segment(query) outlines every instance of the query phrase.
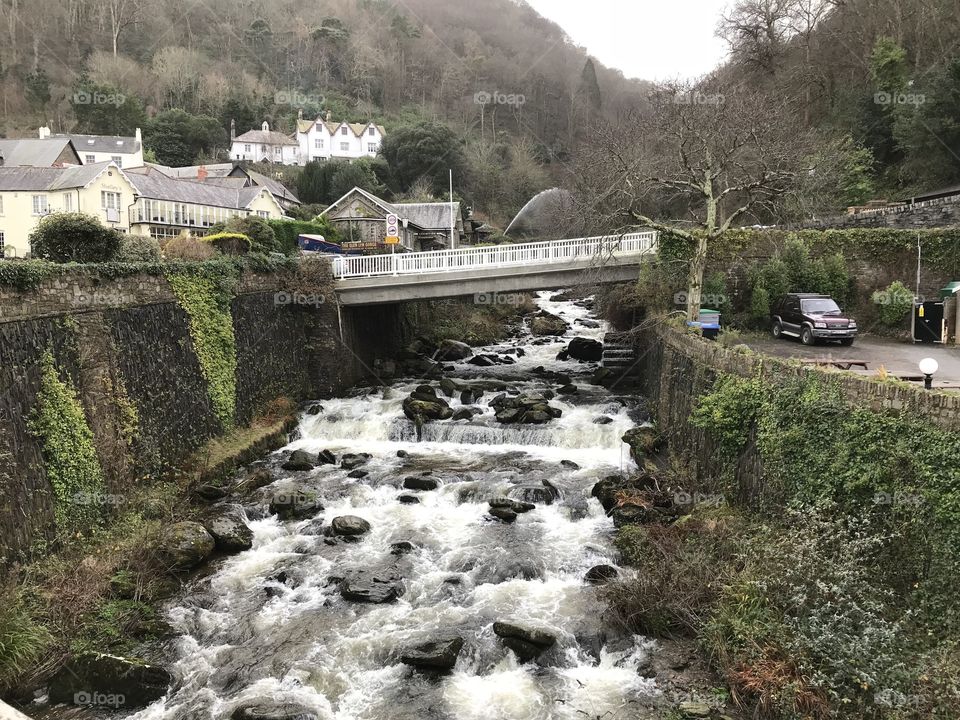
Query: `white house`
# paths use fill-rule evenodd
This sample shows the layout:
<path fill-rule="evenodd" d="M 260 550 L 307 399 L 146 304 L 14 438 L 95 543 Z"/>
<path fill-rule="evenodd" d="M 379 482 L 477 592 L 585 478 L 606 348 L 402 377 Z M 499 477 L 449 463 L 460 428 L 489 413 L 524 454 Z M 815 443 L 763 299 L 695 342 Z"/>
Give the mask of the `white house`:
<path fill-rule="evenodd" d="M 332 122 L 327 114 L 327 119 L 318 118 L 314 121 L 298 119 L 297 132 L 301 158 L 304 163 L 312 161 L 324 161 L 332 159 L 352 159 L 377 156 L 385 134 L 383 127 L 372 122 L 363 123 Z"/>
<path fill-rule="evenodd" d="M 39 139 L 60 138 L 65 138 L 71 141 L 83 165 L 99 164 L 105 162 L 112 162 L 122 169 L 141 167 L 144 166 L 142 134 L 140 128 L 136 128 L 134 137 L 69 134 L 51 134 L 49 127 L 40 127 L 39 132 Z"/>
<path fill-rule="evenodd" d="M 231 159 L 240 161 L 265 162 L 287 165 L 299 165 L 304 164 L 301 157 L 300 145 L 298 141 L 280 132 L 271 131 L 268 123 L 264 121 L 260 130 L 251 130 L 239 136 L 233 137 L 234 131 L 231 123 Z"/>

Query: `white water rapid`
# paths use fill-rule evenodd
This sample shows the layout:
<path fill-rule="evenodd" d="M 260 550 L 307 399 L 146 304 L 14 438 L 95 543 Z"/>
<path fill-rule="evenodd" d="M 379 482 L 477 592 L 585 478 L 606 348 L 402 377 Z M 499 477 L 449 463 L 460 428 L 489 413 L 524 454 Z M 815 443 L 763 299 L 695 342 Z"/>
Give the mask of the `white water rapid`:
<path fill-rule="evenodd" d="M 260 492 L 265 499 L 279 490 L 315 491 L 325 507 L 318 517 L 282 522 L 265 511 L 265 500 L 244 507 L 254 534 L 253 549 L 226 559 L 170 606 L 169 615 L 178 637 L 171 651 L 171 670 L 179 680 L 164 699 L 128 717 L 138 720 L 227 719 L 239 708 L 255 702 L 274 707 L 285 703 L 305 709 L 302 720 L 535 720 L 642 717 L 658 690 L 636 670 L 653 645 L 608 622 L 598 588 L 583 581 L 586 571 L 597 564 L 616 565 L 612 523 L 589 491 L 600 478 L 629 468 L 631 462 L 620 436 L 637 422 L 636 402 L 586 382 L 596 363 L 557 362 L 556 355 L 574 335 L 602 339 L 604 329 L 580 303 L 554 300 L 556 293 L 540 293 L 537 304 L 570 323 L 566 339 L 537 344 L 529 333 L 479 353 L 524 353 L 515 364 L 481 368 L 459 361 L 447 375 L 463 383 L 498 380 L 522 392 L 558 387 L 530 373 L 537 366 L 571 375 L 580 392 L 551 400 L 564 414 L 544 425 L 502 425 L 487 404 L 498 394 L 488 390 L 474 406 L 484 411 L 470 420 L 430 422 L 418 443 L 412 423 L 403 416 L 401 402 L 423 379 L 400 380 L 385 395 L 380 387 L 322 402 L 322 412 L 302 418 L 299 438 L 266 460 L 274 468 L 294 449 L 371 454 L 362 479 L 337 466 L 323 465 L 308 473 L 280 472 L 280 479 Z M 402 577 L 403 595 L 384 605 L 343 600 L 337 580 L 352 571 L 390 567 Z M 424 674 L 400 662 L 400 653 L 411 645 L 456 636 L 465 641 L 454 669 L 445 675 Z M 557 643 L 534 661 L 522 664 L 492 631 L 498 619 L 552 632 Z M 526 490 L 545 487 L 544 479 L 559 491 L 560 498 L 521 515 L 510 525 L 490 518 L 488 500 L 496 496 L 527 497 Z M 360 516 L 372 529 L 356 543 L 334 542 L 317 530 L 341 514 Z M 402 490 L 404 477 L 425 475 L 441 481 L 436 491 Z M 412 551 L 398 556 L 394 543 L 412 542 Z M 419 504 L 400 504 L 402 494 L 418 496 Z M 449 403 L 454 410 L 461 407 L 459 393 Z"/>

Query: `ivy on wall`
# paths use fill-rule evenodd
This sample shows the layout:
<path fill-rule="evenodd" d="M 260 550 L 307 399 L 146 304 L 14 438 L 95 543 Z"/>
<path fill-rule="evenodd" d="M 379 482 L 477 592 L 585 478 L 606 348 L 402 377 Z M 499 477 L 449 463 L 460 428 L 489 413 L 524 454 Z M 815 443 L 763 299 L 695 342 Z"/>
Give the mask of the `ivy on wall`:
<path fill-rule="evenodd" d="M 28 421 L 28 430 L 40 440 L 48 478 L 55 496 L 55 515 L 58 528 L 61 532 L 80 530 L 98 521 L 100 504 L 96 497 L 104 492 L 104 475 L 96 453 L 93 434 L 75 390 L 72 385 L 61 380 L 51 352 L 47 351 L 41 359 L 41 382 L 36 404 Z"/>
<path fill-rule="evenodd" d="M 236 408 L 236 346 L 231 309 L 231 304 L 239 273 L 223 273 L 198 265 L 169 270 L 166 275 L 179 304 L 188 315 L 191 336 L 215 415 L 225 431 L 234 427 Z"/>

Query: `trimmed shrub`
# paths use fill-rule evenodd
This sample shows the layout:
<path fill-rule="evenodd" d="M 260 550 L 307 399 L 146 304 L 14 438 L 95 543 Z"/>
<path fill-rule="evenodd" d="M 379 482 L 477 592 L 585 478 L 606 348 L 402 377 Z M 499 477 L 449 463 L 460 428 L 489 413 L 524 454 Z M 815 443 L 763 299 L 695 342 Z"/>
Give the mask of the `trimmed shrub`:
<path fill-rule="evenodd" d="M 212 245 L 222 253 L 229 255 L 244 255 L 250 252 L 252 244 L 251 239 L 247 236 L 239 233 L 223 232 L 204 236 L 201 241 Z"/>
<path fill-rule="evenodd" d="M 267 254 L 271 252 L 280 252 L 281 248 L 277 241 L 276 235 L 270 224 L 263 218 L 251 215 L 251 216 L 233 218 L 228 221 L 225 228 L 226 232 L 243 235 L 250 239 L 250 252 Z"/>
<path fill-rule="evenodd" d="M 104 262 L 113 260 L 120 248 L 123 238 L 122 234 L 102 224 L 96 217 L 82 213 L 57 213 L 43 217 L 28 237 L 33 257 L 59 262 Z"/>
<path fill-rule="evenodd" d="M 198 239 L 185 232 L 167 242 L 163 247 L 163 254 L 168 259 L 191 260 L 201 261 L 210 259 L 219 254 L 215 246 L 210 243 Z"/>
<path fill-rule="evenodd" d="M 888 327 L 898 327 L 907 318 L 913 306 L 914 300 L 914 294 L 901 281 L 894 281 L 884 290 L 878 290 L 873 293 L 872 299 L 877 308 L 879 322 Z"/>
<path fill-rule="evenodd" d="M 151 263 L 160 262 L 162 257 L 160 245 L 156 240 L 148 236 L 138 235 L 128 235 L 124 237 L 116 257 L 116 261 L 126 263 Z"/>

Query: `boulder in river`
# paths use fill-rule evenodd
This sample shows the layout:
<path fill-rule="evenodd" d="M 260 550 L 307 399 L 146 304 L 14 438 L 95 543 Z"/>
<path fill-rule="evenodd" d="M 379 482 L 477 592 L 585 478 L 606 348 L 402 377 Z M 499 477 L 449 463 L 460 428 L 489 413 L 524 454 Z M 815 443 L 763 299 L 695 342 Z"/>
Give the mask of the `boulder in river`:
<path fill-rule="evenodd" d="M 433 358 L 438 361 L 452 361 L 467 359 L 473 352 L 472 348 L 465 343 L 450 339 L 445 339 L 440 342 L 440 345 Z"/>
<path fill-rule="evenodd" d="M 327 449 L 318 452 L 318 463 L 323 464 L 336 465 L 337 459 L 334 453 Z"/>
<path fill-rule="evenodd" d="M 586 582 L 593 584 L 604 584 L 617 578 L 618 574 L 618 569 L 610 565 L 601 564 L 593 567 L 588 570 L 584 578 Z"/>
<path fill-rule="evenodd" d="M 462 638 L 456 637 L 455 638 L 443 639 L 425 643 L 406 649 L 401 656 L 401 662 L 419 669 L 439 671 L 445 671 L 453 669 L 464 643 Z"/>
<path fill-rule="evenodd" d="M 553 335 L 557 336 L 562 335 L 567 331 L 568 327 L 567 323 L 560 317 L 546 311 L 540 310 L 533 317 L 530 324 L 530 331 L 535 336 L 549 336 Z"/>
<path fill-rule="evenodd" d="M 622 436 L 622 441 L 630 447 L 630 455 L 638 465 L 643 467 L 644 459 L 660 450 L 662 443 L 662 438 L 655 428 L 649 424 L 632 428 Z"/>
<path fill-rule="evenodd" d="M 361 570 L 343 581 L 340 588 L 341 595 L 345 600 L 364 603 L 381 604 L 394 601 L 402 595 L 404 590 L 398 576 L 393 573 L 377 573 L 370 571 Z"/>
<path fill-rule="evenodd" d="M 510 490 L 510 495 L 524 502 L 545 505 L 550 505 L 560 498 L 560 492 L 553 484 L 543 479 L 539 484 L 523 485 L 515 487 Z"/>
<path fill-rule="evenodd" d="M 501 423 L 532 424 L 542 424 L 562 415 L 562 410 L 549 404 L 549 400 L 543 393 L 528 393 L 512 397 L 502 393 L 489 402 L 495 413 L 496 420 Z"/>
<path fill-rule="evenodd" d="M 52 704 L 88 704 L 84 699 L 117 698 L 117 710 L 126 710 L 145 706 L 165 696 L 167 690 L 173 679 L 169 671 L 139 659 L 92 652 L 84 652 L 70 659 L 50 680 L 48 689 L 49 699 Z M 101 700 L 100 705 L 107 704 Z"/>
<path fill-rule="evenodd" d="M 254 470 L 235 485 L 234 492 L 239 495 L 245 495 L 270 484 L 275 480 L 269 469 L 264 467 L 261 467 Z"/>
<path fill-rule="evenodd" d="M 582 361 L 589 361 L 593 362 L 601 360 L 603 352 L 603 345 L 599 341 L 578 336 L 572 339 L 568 345 L 567 352 L 570 358 Z"/>
<path fill-rule="evenodd" d="M 402 494 L 398 497 L 398 501 L 402 504 L 419 504 L 420 500 L 417 496 L 408 494 Z"/>
<path fill-rule="evenodd" d="M 370 523 L 364 519 L 357 516 L 349 515 L 335 517 L 331 522 L 331 527 L 334 534 L 341 536 L 358 536 L 367 533 L 371 528 Z"/>
<path fill-rule="evenodd" d="M 529 662 L 553 646 L 556 642 L 556 637 L 550 633 L 539 629 L 531 628 L 508 622 L 498 621 L 493 624 L 494 634 L 501 638 L 503 644 L 515 653 L 521 662 Z"/>
<path fill-rule="evenodd" d="M 203 521 L 204 526 L 214 540 L 216 548 L 222 552 L 231 553 L 240 552 L 252 548 L 253 531 L 247 526 L 241 513 L 236 510 L 229 510 Z"/>
<path fill-rule="evenodd" d="M 231 720 L 320 720 L 319 714 L 315 711 L 300 704 L 277 701 L 267 698 L 249 701 L 236 708 L 230 716 Z"/>
<path fill-rule="evenodd" d="M 206 560 L 216 547 L 214 539 L 202 524 L 191 521 L 183 521 L 167 526 L 161 533 L 158 540 L 157 554 L 164 566 L 175 571 L 186 571 L 196 568 Z"/>
<path fill-rule="evenodd" d="M 488 512 L 493 517 L 505 523 L 513 523 L 517 517 L 517 513 L 512 508 L 502 507 L 491 507 Z"/>
<path fill-rule="evenodd" d="M 275 493 L 271 499 L 269 508 L 271 514 L 276 514 L 281 521 L 311 517 L 324 510 L 323 506 L 314 492 L 292 490 Z"/>
<path fill-rule="evenodd" d="M 410 490 L 431 491 L 437 489 L 440 484 L 437 479 L 430 477 L 411 477 L 404 478 L 403 487 Z"/>
<path fill-rule="evenodd" d="M 455 421 L 466 420 L 472 420 L 474 413 L 470 408 L 461 408 L 455 411 L 451 419 Z"/>
<path fill-rule="evenodd" d="M 370 459 L 371 455 L 367 453 L 347 453 L 342 456 L 340 463 L 341 468 L 349 470 L 353 470 L 366 463 Z"/>
<path fill-rule="evenodd" d="M 290 471 L 308 471 L 313 469 L 318 464 L 314 456 L 303 450 L 294 450 L 282 465 L 282 469 Z"/>
<path fill-rule="evenodd" d="M 406 541 L 391 543 L 391 555 L 403 555 L 414 551 L 415 547 L 412 542 Z"/>

